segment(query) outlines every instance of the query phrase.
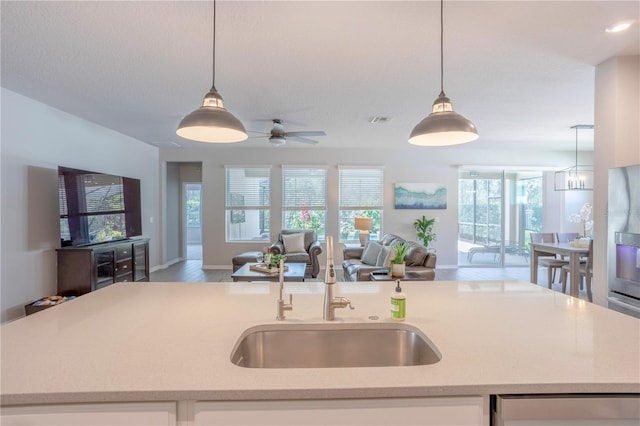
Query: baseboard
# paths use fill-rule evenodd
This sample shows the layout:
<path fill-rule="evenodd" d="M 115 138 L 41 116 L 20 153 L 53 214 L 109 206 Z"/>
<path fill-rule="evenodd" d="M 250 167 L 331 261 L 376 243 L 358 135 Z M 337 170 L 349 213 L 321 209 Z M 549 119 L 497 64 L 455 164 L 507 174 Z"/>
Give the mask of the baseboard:
<path fill-rule="evenodd" d="M 155 266 L 150 268 L 150 273 L 163 269 L 165 269 L 179 262 L 184 260 L 184 258 L 177 258 L 172 260 L 171 260 L 163 264 Z"/>

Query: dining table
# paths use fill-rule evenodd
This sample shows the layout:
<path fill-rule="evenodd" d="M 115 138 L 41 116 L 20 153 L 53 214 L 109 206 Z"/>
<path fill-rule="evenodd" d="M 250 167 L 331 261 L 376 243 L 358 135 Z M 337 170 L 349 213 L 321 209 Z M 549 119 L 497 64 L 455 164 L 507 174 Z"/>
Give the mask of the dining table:
<path fill-rule="evenodd" d="M 538 268 L 539 261 L 538 260 L 539 256 L 548 256 L 550 252 L 556 255 L 569 257 L 569 273 L 570 283 L 569 294 L 574 297 L 579 297 L 579 285 L 581 277 L 580 272 L 580 258 L 588 256 L 589 252 L 589 247 L 575 246 L 570 243 L 532 243 L 532 259 L 530 264 L 531 268 L 531 281 L 537 284 Z"/>

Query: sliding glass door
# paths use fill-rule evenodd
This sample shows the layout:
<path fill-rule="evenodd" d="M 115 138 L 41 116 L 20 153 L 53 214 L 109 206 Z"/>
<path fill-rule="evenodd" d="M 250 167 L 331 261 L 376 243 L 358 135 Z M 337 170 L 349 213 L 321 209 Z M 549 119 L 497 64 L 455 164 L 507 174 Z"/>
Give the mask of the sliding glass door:
<path fill-rule="evenodd" d="M 491 267 L 514 266 L 528 266 L 528 249 L 529 233 L 542 228 L 542 172 L 507 171 L 503 170 L 487 171 L 467 171 L 460 172 L 459 187 L 459 215 L 458 262 L 459 266 L 487 266 Z"/>

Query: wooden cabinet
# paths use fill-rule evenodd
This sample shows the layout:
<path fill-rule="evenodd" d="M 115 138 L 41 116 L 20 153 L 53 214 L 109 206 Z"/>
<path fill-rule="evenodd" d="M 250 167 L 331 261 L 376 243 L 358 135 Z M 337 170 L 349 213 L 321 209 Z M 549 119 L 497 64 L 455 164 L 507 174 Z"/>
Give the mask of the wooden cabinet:
<path fill-rule="evenodd" d="M 132 239 L 90 246 L 61 248 L 57 250 L 57 260 L 58 268 L 57 279 L 58 295 L 68 296 L 73 295 L 78 296 L 104 287 L 117 282 L 149 281 L 149 239 Z"/>

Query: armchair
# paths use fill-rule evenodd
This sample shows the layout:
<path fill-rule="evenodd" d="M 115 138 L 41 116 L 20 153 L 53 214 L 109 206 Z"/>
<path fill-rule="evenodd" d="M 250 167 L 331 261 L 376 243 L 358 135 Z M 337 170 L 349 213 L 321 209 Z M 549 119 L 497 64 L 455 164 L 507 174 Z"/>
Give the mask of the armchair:
<path fill-rule="evenodd" d="M 319 256 L 322 252 L 322 248 L 321 244 L 317 239 L 315 230 L 282 230 L 278 237 L 277 241 L 270 246 L 270 252 L 273 254 L 284 254 L 287 258 L 286 262 L 299 263 L 306 263 L 306 274 L 310 275 L 314 278 L 316 278 L 320 270 Z M 293 234 L 300 234 L 301 232 L 303 235 L 302 247 L 296 247 L 298 245 Z M 286 249 L 289 244 L 289 250 Z M 299 250 L 304 248 L 304 251 Z"/>

